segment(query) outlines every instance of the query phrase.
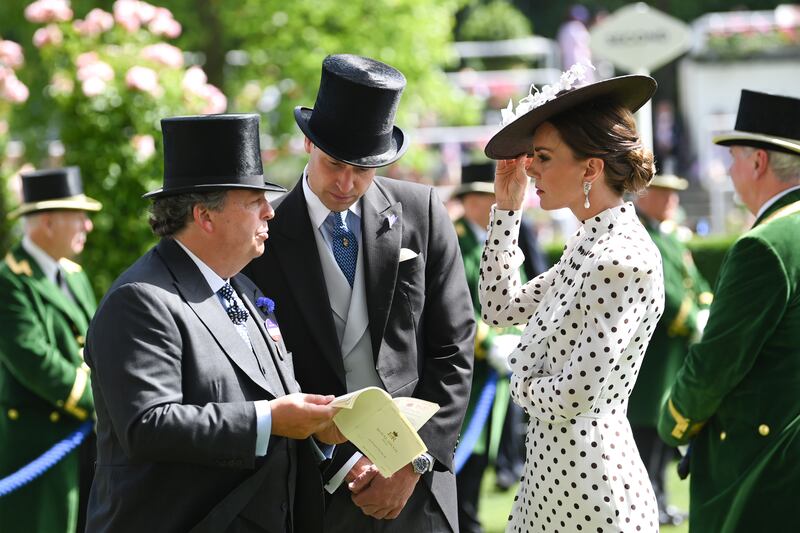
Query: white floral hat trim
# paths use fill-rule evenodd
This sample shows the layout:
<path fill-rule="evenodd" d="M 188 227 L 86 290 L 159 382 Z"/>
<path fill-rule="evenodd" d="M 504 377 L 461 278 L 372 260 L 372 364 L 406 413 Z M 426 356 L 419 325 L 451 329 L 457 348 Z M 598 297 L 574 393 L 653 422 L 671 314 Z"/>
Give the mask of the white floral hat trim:
<path fill-rule="evenodd" d="M 514 110 L 513 102 L 510 98 L 507 108 L 501 110 L 501 126 L 503 127 L 513 122 L 530 111 L 556 98 L 556 95 L 562 91 L 572 89 L 578 83 L 582 82 L 585 78 L 589 68 L 595 71 L 595 67 L 590 63 L 585 64 L 577 63 L 561 74 L 559 82 L 551 85 L 546 85 L 540 90 L 533 84 L 532 84 L 528 95 L 522 99 Z"/>

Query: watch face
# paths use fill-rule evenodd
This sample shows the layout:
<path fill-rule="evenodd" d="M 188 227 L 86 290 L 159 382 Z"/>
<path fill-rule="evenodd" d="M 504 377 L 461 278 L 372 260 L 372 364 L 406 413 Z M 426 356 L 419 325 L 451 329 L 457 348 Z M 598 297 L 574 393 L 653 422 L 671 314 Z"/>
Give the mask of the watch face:
<path fill-rule="evenodd" d="M 419 474 L 423 474 L 427 472 L 430 466 L 430 462 L 427 457 L 423 456 L 419 456 L 413 459 L 412 464 L 414 471 Z"/>

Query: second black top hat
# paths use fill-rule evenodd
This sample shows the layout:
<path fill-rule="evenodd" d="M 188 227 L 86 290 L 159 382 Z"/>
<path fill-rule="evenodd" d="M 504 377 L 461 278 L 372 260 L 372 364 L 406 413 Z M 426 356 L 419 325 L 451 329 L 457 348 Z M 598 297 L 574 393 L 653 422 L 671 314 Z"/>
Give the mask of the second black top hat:
<path fill-rule="evenodd" d="M 399 159 L 407 149 L 408 143 L 403 131 L 394 125 L 394 119 L 401 95 L 406 83 L 405 77 L 397 69 L 373 59 L 347 54 L 327 56 L 323 62 L 320 86 L 314 108 L 296 107 L 294 112 L 296 121 L 303 132 L 313 144 L 335 159 L 355 166 L 366 167 L 379 167 L 387 165 Z"/>
<path fill-rule="evenodd" d="M 260 149 L 259 130 L 259 116 L 255 114 L 223 114 L 176 117 L 162 119 L 161 123 L 164 142 L 164 184 L 162 188 L 146 193 L 144 198 L 153 198 L 189 192 L 202 192 L 238 188 L 285 192 L 282 186 L 264 181 Z"/>

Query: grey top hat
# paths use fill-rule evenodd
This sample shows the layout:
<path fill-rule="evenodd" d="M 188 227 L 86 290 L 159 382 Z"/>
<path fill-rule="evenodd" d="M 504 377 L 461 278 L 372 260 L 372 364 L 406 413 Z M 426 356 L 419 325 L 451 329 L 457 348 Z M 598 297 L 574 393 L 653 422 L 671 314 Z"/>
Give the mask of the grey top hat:
<path fill-rule="evenodd" d="M 81 173 L 79 167 L 71 167 L 48 169 L 27 173 L 21 175 L 23 203 L 7 215 L 9 219 L 24 215 L 47 210 L 69 210 L 98 211 L 102 208 L 102 204 L 84 194 Z"/>
<path fill-rule="evenodd" d="M 375 168 L 387 165 L 399 159 L 408 148 L 408 141 L 402 130 L 394 125 L 395 114 L 406 82 L 405 77 L 395 68 L 370 58 L 346 54 L 327 56 L 322 65 L 321 81 L 314 108 L 296 107 L 294 113 L 298 126 L 313 144 L 335 159 L 354 166 Z"/>
<path fill-rule="evenodd" d="M 146 193 L 144 198 L 155 198 L 189 192 L 203 192 L 230 189 L 250 189 L 280 192 L 286 192 L 284 187 L 264 180 L 259 137 L 259 116 L 255 114 L 221 114 L 164 118 L 161 122 L 164 144 L 164 184 L 162 188 Z"/>

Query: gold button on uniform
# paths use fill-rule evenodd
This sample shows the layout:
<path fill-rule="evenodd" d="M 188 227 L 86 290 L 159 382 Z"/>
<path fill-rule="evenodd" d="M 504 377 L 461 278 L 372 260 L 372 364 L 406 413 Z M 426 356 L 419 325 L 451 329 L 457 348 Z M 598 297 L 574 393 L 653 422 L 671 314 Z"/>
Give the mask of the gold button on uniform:
<path fill-rule="evenodd" d="M 15 409 L 12 408 L 7 411 L 8 418 L 11 420 L 17 420 L 19 417 L 19 412 Z"/>
<path fill-rule="evenodd" d="M 727 435 L 725 431 L 722 431 L 719 437 L 721 441 L 727 440 L 726 439 Z"/>
<path fill-rule="evenodd" d="M 770 431 L 770 430 L 769 426 L 765 424 L 761 424 L 758 428 L 758 431 L 761 436 L 768 436 Z"/>
<path fill-rule="evenodd" d="M 50 421 L 54 423 L 59 421 L 60 417 L 60 414 L 56 411 L 54 411 L 49 414 Z"/>

